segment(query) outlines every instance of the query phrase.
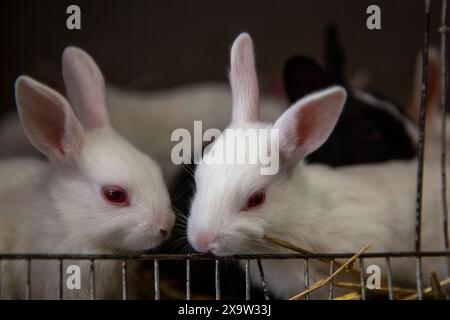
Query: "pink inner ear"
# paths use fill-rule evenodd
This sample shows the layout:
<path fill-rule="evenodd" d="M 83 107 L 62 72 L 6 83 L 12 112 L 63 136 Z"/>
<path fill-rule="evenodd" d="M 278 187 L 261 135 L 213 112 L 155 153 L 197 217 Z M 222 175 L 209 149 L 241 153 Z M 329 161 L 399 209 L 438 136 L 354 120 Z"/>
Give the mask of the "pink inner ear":
<path fill-rule="evenodd" d="M 61 157 L 65 155 L 65 152 L 63 148 L 63 142 L 64 136 L 63 134 L 64 130 L 63 125 L 62 127 L 60 123 L 56 124 L 48 123 L 49 128 L 47 132 L 47 138 L 49 143 L 56 151 L 60 153 Z"/>
<path fill-rule="evenodd" d="M 320 101 L 314 101 L 303 107 L 296 115 L 297 119 L 296 124 L 296 135 L 295 146 L 300 150 L 302 154 L 306 155 L 316 150 L 326 141 L 333 130 L 339 116 L 341 108 L 337 108 L 331 104 Z"/>
<path fill-rule="evenodd" d="M 28 123 L 27 125 L 32 131 L 36 132 L 36 137 L 41 136 L 42 142 L 40 143 L 49 145 L 54 150 L 64 157 L 65 153 L 63 145 L 65 116 L 64 111 L 61 107 L 59 101 L 47 93 L 40 90 L 34 90 L 37 89 L 30 86 L 28 100 L 29 98 L 29 104 L 33 104 L 36 106 L 27 109 L 29 114 L 26 118 Z M 45 112 L 42 111 L 44 107 Z"/>
<path fill-rule="evenodd" d="M 296 143 L 296 147 L 301 147 L 305 149 L 309 149 L 309 146 L 315 144 L 319 142 L 322 135 L 321 118 L 326 118 L 322 109 L 317 106 L 318 102 L 317 102 L 304 107 L 296 116 L 298 119 L 296 122 L 297 126 L 296 128 L 297 132 Z"/>
<path fill-rule="evenodd" d="M 295 162 L 306 156 L 321 146 L 328 138 L 337 122 L 346 99 L 346 91 L 341 87 L 336 86 L 308 96 L 298 101 L 283 114 L 274 124 L 274 128 L 280 130 L 280 147 L 286 158 L 291 162 Z"/>
<path fill-rule="evenodd" d="M 297 134 L 296 139 L 296 147 L 300 147 L 301 146 L 305 143 L 305 139 L 309 134 L 313 128 L 313 120 L 311 115 L 307 112 L 300 112 L 296 114 L 297 119 L 296 123 L 297 125 L 296 130 Z"/>

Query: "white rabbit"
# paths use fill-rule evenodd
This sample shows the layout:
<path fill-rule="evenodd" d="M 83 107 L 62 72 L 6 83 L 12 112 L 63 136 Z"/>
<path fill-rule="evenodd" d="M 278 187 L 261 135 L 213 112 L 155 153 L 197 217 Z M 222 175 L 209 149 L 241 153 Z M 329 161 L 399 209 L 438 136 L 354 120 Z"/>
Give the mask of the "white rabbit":
<path fill-rule="evenodd" d="M 269 234 L 318 253 L 355 252 L 365 244 L 370 243 L 372 252 L 395 251 L 412 251 L 414 247 L 414 215 L 415 209 L 416 161 L 393 161 L 375 165 L 362 165 L 333 169 L 326 166 L 306 164 L 301 160 L 325 142 L 336 123 L 346 99 L 346 93 L 343 88 L 336 86 L 309 95 L 293 104 L 273 125 L 261 122 L 259 116 L 258 90 L 251 37 L 243 33 L 235 41 L 231 50 L 231 64 L 230 77 L 233 99 L 232 121 L 229 127 L 203 155 L 203 160 L 196 169 L 195 176 L 197 189 L 192 204 L 187 230 L 188 240 L 196 250 L 222 256 L 246 253 L 284 253 L 288 252 L 264 241 L 262 236 Z M 422 250 L 442 250 L 443 246 L 440 206 L 439 179 L 435 164 L 429 163 L 425 168 L 422 238 Z M 269 291 L 279 298 L 285 298 L 304 290 L 304 261 L 264 260 L 263 267 Z M 280 169 L 275 175 L 261 175 L 262 164 L 221 164 L 217 161 L 223 155 L 222 151 L 235 148 L 236 154 L 245 155 L 250 159 L 254 156 L 261 161 L 261 150 L 269 150 L 277 140 L 265 139 L 235 129 L 279 129 Z M 392 271 L 394 282 L 414 286 L 415 276 L 414 259 L 392 259 Z M 311 283 L 328 275 L 328 266 L 319 262 L 311 261 Z M 424 270 L 443 271 L 444 265 L 439 259 L 424 259 Z M 253 283 L 260 284 L 259 274 L 256 264 L 251 262 L 251 272 Z M 384 259 L 365 259 L 367 264 L 377 263 L 386 277 Z M 326 297 L 327 287 L 314 293 L 312 297 L 321 298 Z M 248 146 L 258 145 L 257 151 Z"/>
<path fill-rule="evenodd" d="M 69 47 L 63 53 L 63 72 L 69 101 L 52 89 L 26 76 L 20 76 L 16 82 L 16 101 L 23 128 L 31 143 L 49 159 L 50 163 L 34 159 L 11 159 L 0 162 L 0 177 L 2 181 L 0 189 L 0 248 L 2 253 L 39 253 L 76 254 L 125 253 L 138 252 L 156 247 L 170 235 L 174 222 L 174 216 L 161 171 L 156 162 L 136 149 L 116 132 L 110 124 L 105 104 L 103 76 L 92 58 L 80 49 Z M 59 277 L 58 261 L 33 261 L 31 263 L 31 298 L 36 299 L 58 299 Z M 97 261 L 96 298 L 120 298 L 120 262 Z M 23 261 L 3 261 L 4 295 L 8 298 L 25 298 L 26 269 Z M 64 285 L 64 298 L 89 298 L 88 264 L 75 261 L 65 261 L 65 265 L 76 264 L 82 268 L 82 290 L 67 290 Z M 130 265 L 130 279 L 135 275 Z"/>
<path fill-rule="evenodd" d="M 206 83 L 180 87 L 155 93 L 147 93 L 128 91 L 109 86 L 106 87 L 106 102 L 113 126 L 121 134 L 136 147 L 150 156 L 161 165 L 166 182 L 171 183 L 179 168 L 171 160 L 171 149 L 178 142 L 171 142 L 171 135 L 174 130 L 180 128 L 187 128 L 193 135 L 193 127 L 195 119 L 202 121 L 203 131 L 210 128 L 225 129 L 231 112 L 229 106 L 231 102 L 231 97 L 229 87 L 223 84 Z M 36 151 L 30 144 L 21 130 L 20 122 L 16 115 L 11 115 L 0 122 L 0 157 L 22 156 L 37 155 Z M 262 99 L 262 115 L 271 121 L 275 120 L 283 110 L 282 108 L 283 103 L 278 99 L 267 96 Z M 156 122 L 155 119 L 162 119 Z"/>

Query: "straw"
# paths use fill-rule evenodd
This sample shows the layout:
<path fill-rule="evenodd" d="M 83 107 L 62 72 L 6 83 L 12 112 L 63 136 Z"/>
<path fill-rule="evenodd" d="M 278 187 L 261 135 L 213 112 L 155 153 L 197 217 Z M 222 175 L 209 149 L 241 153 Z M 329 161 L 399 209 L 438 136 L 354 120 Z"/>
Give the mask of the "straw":
<path fill-rule="evenodd" d="M 367 244 L 361 248 L 356 254 L 349 259 L 327 278 L 323 280 L 323 279 L 318 281 L 314 284 L 308 289 L 288 299 L 291 300 L 298 300 L 302 298 L 306 295 L 313 291 L 314 291 L 323 286 L 329 282 L 341 272 L 354 262 L 360 255 L 370 247 L 370 244 Z"/>

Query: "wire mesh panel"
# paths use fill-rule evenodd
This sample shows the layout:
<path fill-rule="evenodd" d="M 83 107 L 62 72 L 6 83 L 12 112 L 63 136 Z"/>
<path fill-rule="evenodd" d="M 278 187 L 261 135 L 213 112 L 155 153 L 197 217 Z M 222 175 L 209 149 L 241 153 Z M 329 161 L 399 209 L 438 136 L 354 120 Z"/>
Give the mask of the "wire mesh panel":
<path fill-rule="evenodd" d="M 186 272 L 184 294 L 186 301 L 196 297 L 192 290 L 192 283 L 199 279 L 192 278 L 192 261 L 213 261 L 213 269 L 215 276 L 215 281 L 211 285 L 216 293 L 208 298 L 218 300 L 224 297 L 220 287 L 220 262 L 225 261 L 241 261 L 243 266 L 243 274 L 242 293 L 246 300 L 251 299 L 251 290 L 252 286 L 260 287 L 263 292 L 263 299 L 269 300 L 272 295 L 265 278 L 264 267 L 264 261 L 276 260 L 283 261 L 295 261 L 299 267 L 303 266 L 303 283 L 306 294 L 302 295 L 301 299 L 310 299 L 315 290 L 320 288 L 326 290 L 325 299 L 366 299 L 375 294 L 379 297 L 392 300 L 397 299 L 420 299 L 432 297 L 433 291 L 431 287 L 424 288 L 421 296 L 419 291 L 412 288 L 401 288 L 395 285 L 396 279 L 393 277 L 391 263 L 400 259 L 412 258 L 416 261 L 431 258 L 443 258 L 448 259 L 450 255 L 449 251 L 420 252 L 395 252 L 363 253 L 358 260 L 359 269 L 358 275 L 353 282 L 343 282 L 337 277 L 321 285 L 317 279 L 313 281 L 311 263 L 318 262 L 325 266 L 324 260 L 328 260 L 328 272 L 331 276 L 336 270 L 336 265 L 342 266 L 341 260 L 347 260 L 355 255 L 351 253 L 331 254 L 277 254 L 241 255 L 230 257 L 218 257 L 200 254 L 152 254 L 129 256 L 99 255 L 42 255 L 6 254 L 0 255 L 1 261 L 26 261 L 25 299 L 32 299 L 32 269 L 33 261 L 57 261 L 59 272 L 59 286 L 58 295 L 60 299 L 65 299 L 64 290 L 64 261 L 71 260 L 84 261 L 88 263 L 89 294 L 85 299 L 93 299 L 97 298 L 95 287 L 96 271 L 96 261 L 117 261 L 120 265 L 121 299 L 125 300 L 129 299 L 129 290 L 128 275 L 130 263 L 134 261 L 153 261 L 153 282 L 146 285 L 154 290 L 154 298 L 157 300 L 161 299 L 161 288 L 160 261 L 185 261 Z M 386 284 L 377 289 L 369 288 L 366 283 L 365 268 L 365 261 L 369 258 L 384 258 L 386 273 L 382 280 Z M 450 283 L 449 279 L 438 279 L 438 288 L 446 288 Z M 344 289 L 352 293 L 352 295 L 336 296 L 336 289 Z M 256 269 L 250 269 L 250 263 L 255 263 Z M 252 282 L 251 278 L 259 280 Z M 340 274 L 345 274 L 348 270 Z"/>

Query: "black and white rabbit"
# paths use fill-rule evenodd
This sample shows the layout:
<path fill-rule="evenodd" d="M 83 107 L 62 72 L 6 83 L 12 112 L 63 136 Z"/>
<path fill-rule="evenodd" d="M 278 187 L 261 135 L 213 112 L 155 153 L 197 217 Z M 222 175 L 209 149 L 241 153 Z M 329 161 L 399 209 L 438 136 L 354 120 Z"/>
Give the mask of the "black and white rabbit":
<path fill-rule="evenodd" d="M 336 84 L 343 86 L 347 89 L 348 94 L 345 106 L 337 124 L 329 138 L 321 147 L 306 158 L 309 163 L 323 163 L 334 167 L 348 165 L 379 162 L 397 159 L 411 159 L 416 156 L 417 127 L 405 116 L 400 113 L 398 107 L 392 102 L 361 90 L 356 89 L 349 85 L 345 75 L 345 58 L 335 26 L 328 26 L 326 34 L 325 69 L 312 59 L 305 56 L 293 56 L 286 62 L 283 72 L 284 86 L 290 103 L 294 103 L 309 94 Z"/>

